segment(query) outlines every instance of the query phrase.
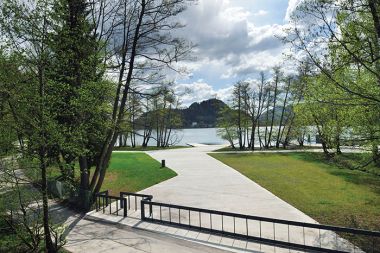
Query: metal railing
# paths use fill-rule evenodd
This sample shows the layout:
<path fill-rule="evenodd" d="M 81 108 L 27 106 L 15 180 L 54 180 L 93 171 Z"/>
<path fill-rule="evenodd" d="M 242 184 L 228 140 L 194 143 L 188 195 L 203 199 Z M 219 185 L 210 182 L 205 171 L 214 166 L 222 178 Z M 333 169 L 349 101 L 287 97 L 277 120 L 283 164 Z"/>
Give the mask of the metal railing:
<path fill-rule="evenodd" d="M 132 205 L 133 205 L 132 209 L 133 209 L 133 207 L 136 212 L 137 210 L 140 206 L 138 203 L 138 199 L 139 197 L 141 201 L 142 200 L 150 201 L 154 198 L 152 197 L 154 196 L 150 195 L 141 194 L 129 192 L 120 192 L 120 198 L 127 198 L 127 200 L 128 206 L 127 204 L 128 210 L 130 210 Z M 131 201 L 131 199 L 134 199 L 134 201 Z"/>
<path fill-rule="evenodd" d="M 152 195 L 139 194 L 130 192 L 120 192 L 120 196 L 110 196 L 108 190 L 97 193 L 95 196 L 95 205 L 96 211 L 102 211 L 105 213 L 114 214 L 118 216 L 120 210 L 126 218 L 128 214 L 128 210 L 134 209 L 136 212 L 139 207 L 140 209 L 140 204 L 137 200 L 151 201 L 153 197 Z"/>
<path fill-rule="evenodd" d="M 184 206 L 154 202 L 142 199 L 141 202 L 141 220 L 182 227 L 184 228 L 217 234 L 224 236 L 267 244 L 282 247 L 305 250 L 315 252 L 380 252 L 380 231 L 374 231 L 318 224 L 277 219 L 248 215 Z M 145 209 L 149 207 L 149 215 L 146 215 Z M 360 247 L 353 244 L 358 243 Z"/>
<path fill-rule="evenodd" d="M 103 211 L 104 214 L 107 210 L 110 214 L 116 214 L 117 216 L 119 215 L 119 211 L 122 211 L 123 216 L 127 218 L 127 209 L 123 207 L 126 206 L 126 201 L 128 201 L 124 198 L 114 196 L 110 196 L 108 190 L 106 191 L 100 192 L 95 195 L 95 203 L 96 211 Z M 113 203 L 115 204 L 114 209 L 116 208 L 116 212 L 115 209 L 113 212 Z"/>

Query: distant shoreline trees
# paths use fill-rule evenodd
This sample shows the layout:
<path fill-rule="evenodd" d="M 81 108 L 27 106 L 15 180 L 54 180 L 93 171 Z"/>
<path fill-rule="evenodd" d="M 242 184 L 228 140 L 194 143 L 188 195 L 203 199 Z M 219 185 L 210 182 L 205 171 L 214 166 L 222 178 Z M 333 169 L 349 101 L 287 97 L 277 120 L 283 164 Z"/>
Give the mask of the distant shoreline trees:
<path fill-rule="evenodd" d="M 281 143 L 283 147 L 289 146 L 289 136 L 294 123 L 292 119 L 294 113 L 292 109 L 293 105 L 299 102 L 296 95 L 292 95 L 291 91 L 297 82 L 291 77 L 284 77 L 279 68 L 273 69 L 274 75 L 272 81 L 266 79 L 264 73 L 260 73 L 258 82 L 239 81 L 234 86 L 231 102 L 231 109 L 220 112 L 218 127 L 220 126 L 219 135 L 230 142 L 231 146 L 235 147 L 235 140 L 239 149 L 248 149 L 255 150 L 255 148 L 266 149 L 274 147 L 279 148 Z"/>

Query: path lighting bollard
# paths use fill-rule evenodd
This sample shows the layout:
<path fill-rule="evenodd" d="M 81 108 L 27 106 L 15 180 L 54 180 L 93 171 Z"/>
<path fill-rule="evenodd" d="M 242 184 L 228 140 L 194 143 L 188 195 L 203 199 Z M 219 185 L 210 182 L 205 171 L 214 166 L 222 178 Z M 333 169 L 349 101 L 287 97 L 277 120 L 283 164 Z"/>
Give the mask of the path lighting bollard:
<path fill-rule="evenodd" d="M 162 160 L 161 163 L 161 168 L 167 167 L 165 165 L 165 160 Z"/>

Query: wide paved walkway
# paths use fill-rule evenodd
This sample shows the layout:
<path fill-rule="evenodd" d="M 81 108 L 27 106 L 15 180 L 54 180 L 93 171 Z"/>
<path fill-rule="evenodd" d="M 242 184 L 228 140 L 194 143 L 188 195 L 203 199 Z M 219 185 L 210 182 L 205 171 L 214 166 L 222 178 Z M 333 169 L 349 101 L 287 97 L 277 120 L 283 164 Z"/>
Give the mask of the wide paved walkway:
<path fill-rule="evenodd" d="M 238 213 L 311 223 L 317 223 L 313 219 L 279 198 L 230 167 L 211 157 L 206 153 L 221 147 L 215 146 L 200 146 L 192 148 L 152 151 L 146 152 L 159 161 L 166 159 L 166 165 L 178 173 L 178 176 L 141 191 L 141 193 L 154 195 L 153 201 Z M 199 248 L 192 243 L 198 243 L 214 247 L 216 253 L 218 249 L 235 252 L 264 252 L 269 253 L 292 252 L 296 251 L 234 239 L 215 234 L 209 234 L 202 231 L 197 231 L 165 225 L 160 225 L 140 220 L 140 210 L 129 212 L 127 218 L 107 214 L 108 207 L 105 212 L 93 212 L 87 216 L 109 222 L 112 221 L 118 224 L 140 230 L 141 234 L 135 237 L 134 230 L 128 229 L 124 232 L 119 229 L 114 231 L 112 226 L 90 224 L 84 238 L 78 241 L 78 245 L 71 241 L 70 249 L 81 250 L 81 246 L 86 245 L 87 240 L 100 235 L 99 242 L 94 245 L 94 249 L 104 249 L 110 247 L 114 250 L 123 250 L 124 239 L 129 238 L 137 238 L 144 241 L 156 234 L 163 239 L 154 238 L 147 245 L 146 242 L 143 251 L 160 252 L 160 247 L 174 247 L 175 242 L 166 237 L 172 237 L 176 240 L 184 238 L 187 242 L 183 248 L 172 248 L 173 251 L 181 252 L 205 250 L 203 252 L 213 252 L 213 248 Z M 243 235 L 245 231 L 250 231 L 249 235 L 254 236 L 271 239 L 275 237 L 278 240 L 301 244 L 303 243 L 312 246 L 322 245 L 331 249 L 347 249 L 351 251 L 352 245 L 331 232 L 296 228 L 292 228 L 289 235 L 289 227 L 267 223 L 252 222 L 241 224 L 236 222 L 236 232 Z M 153 217 L 167 217 L 162 220 L 172 219 L 186 222 L 191 220 L 193 226 L 200 226 L 200 218 L 196 212 L 189 213 L 163 209 L 153 208 Z M 235 231 L 235 220 L 222 220 L 212 217 L 202 217 L 202 227 L 224 227 L 225 231 Z M 82 228 L 78 229 L 78 235 L 81 239 L 80 233 L 88 226 L 85 222 Z M 139 209 L 139 203 L 136 207 L 132 206 L 131 210 Z M 155 246 L 150 250 L 145 246 L 150 245 Z M 75 231 L 73 238 L 77 238 Z M 115 210 L 116 204 L 111 207 Z M 107 243 L 102 243 L 105 238 Z M 356 248 L 356 253 L 361 251 Z M 155 232 L 151 234 L 143 234 Z"/>
<path fill-rule="evenodd" d="M 223 253 L 227 251 L 177 238 L 163 233 L 157 233 L 157 231 L 149 231 L 149 229 L 139 229 L 139 219 L 132 220 L 136 226 L 132 227 L 129 224 L 125 225 L 124 223 L 129 220 L 119 217 L 96 214 L 94 215 L 88 215 L 84 218 L 79 220 L 71 230 L 67 238 L 67 243 L 64 247 L 71 252 L 90 253 L 101 253 L 105 252 L 120 253 L 183 253 Z M 100 220 L 96 215 L 101 216 Z M 148 224 L 140 224 L 146 226 Z"/>
<path fill-rule="evenodd" d="M 146 189 L 142 193 L 154 195 L 154 201 L 205 208 L 238 213 L 305 222 L 315 222 L 314 220 L 297 209 L 230 167 L 211 157 L 206 153 L 218 148 L 218 146 L 201 146 L 191 148 L 154 151 L 146 152 L 151 156 L 157 160 L 165 159 L 168 167 L 178 173 L 178 176 Z"/>

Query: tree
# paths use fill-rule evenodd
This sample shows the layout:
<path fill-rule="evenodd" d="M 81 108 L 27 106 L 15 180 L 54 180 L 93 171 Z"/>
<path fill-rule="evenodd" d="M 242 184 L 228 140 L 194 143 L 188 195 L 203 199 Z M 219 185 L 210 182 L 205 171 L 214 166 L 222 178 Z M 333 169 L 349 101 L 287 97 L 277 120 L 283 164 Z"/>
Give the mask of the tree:
<path fill-rule="evenodd" d="M 274 121 L 276 113 L 276 107 L 278 95 L 278 89 L 279 83 L 282 77 L 282 74 L 279 67 L 275 67 L 273 71 L 274 71 L 274 88 L 273 86 L 274 93 L 272 98 L 270 99 L 274 102 L 271 103 L 273 103 L 271 108 L 272 112 L 270 127 L 268 135 L 268 139 L 265 145 L 266 149 L 267 148 L 271 145 L 272 140 L 272 136 Z M 267 111 L 266 113 L 268 118 L 269 110 L 269 101 L 268 99 Z"/>
<path fill-rule="evenodd" d="M 289 117 L 289 115 L 285 115 L 285 112 L 288 105 L 288 99 L 290 91 L 291 83 L 291 79 L 289 76 L 287 79 L 287 84 L 285 88 L 285 98 L 284 96 L 282 107 L 280 119 L 277 133 L 276 144 L 276 148 L 280 148 L 279 147 L 281 140 L 282 127 L 284 122 L 284 117 Z M 287 121 L 286 119 L 285 121 Z"/>
<path fill-rule="evenodd" d="M 102 63 L 105 57 L 102 51 L 102 42 L 94 35 L 95 25 L 89 18 L 90 6 L 86 0 L 59 0 L 53 4 L 53 30 L 51 37 L 52 63 L 48 73 L 48 78 L 53 81 L 48 92 L 57 98 L 52 104 L 55 115 L 55 119 L 60 126 L 64 142 L 56 147 L 57 161 L 61 157 L 71 170 L 67 174 L 73 176 L 74 164 L 79 161 L 81 178 L 80 189 L 80 202 L 88 207 L 89 169 L 96 164 L 102 144 L 102 140 L 105 136 L 109 110 L 108 105 L 111 101 L 111 95 L 112 83 L 105 81 L 103 77 L 105 70 Z"/>
<path fill-rule="evenodd" d="M 337 105 L 332 102 L 338 97 L 342 97 L 341 91 L 331 84 L 327 78 L 323 75 L 316 75 L 318 76 L 308 78 L 308 80 L 304 95 L 304 100 L 302 104 L 300 104 L 296 110 L 298 127 L 306 127 L 308 124 L 316 127 L 325 154 L 331 156 L 330 150 L 335 149 L 337 154 L 341 154 L 340 150 L 342 135 L 348 131 L 348 127 L 352 125 L 350 121 L 350 117 L 346 117 L 351 113 L 341 105 Z M 302 139 L 299 141 L 303 142 L 305 133 L 301 132 Z M 323 97 L 325 103 L 320 103 L 319 99 Z"/>
<path fill-rule="evenodd" d="M 262 114 L 263 110 L 263 104 L 265 99 L 264 94 L 265 77 L 263 72 L 260 73 L 261 81 L 258 86 L 257 89 L 253 88 L 252 88 L 250 101 L 248 109 L 251 122 L 251 128 L 250 139 L 248 147 L 252 150 L 256 149 L 255 148 L 255 143 L 256 127 L 259 128 L 259 120 Z"/>
<path fill-rule="evenodd" d="M 265 107 L 265 101 L 269 100 L 268 96 L 270 95 L 266 86 L 267 86 L 266 78 L 265 77 L 264 72 L 260 72 L 260 79 L 258 95 L 257 97 L 258 101 L 256 117 L 254 120 L 256 122 L 257 130 L 257 135 L 259 140 L 260 148 L 262 148 L 262 141 L 260 131 L 260 123 L 261 117 L 263 114 Z M 250 136 L 254 136 L 254 134 Z M 253 144 L 254 146 L 254 142 L 253 140 Z M 267 117 L 267 112 L 266 115 Z"/>
<path fill-rule="evenodd" d="M 119 7 L 117 12 L 114 32 L 112 36 L 113 46 L 113 61 L 111 65 L 114 66 L 113 71 L 117 73 L 118 78 L 111 116 L 109 122 L 110 127 L 107 131 L 106 138 L 101 142 L 103 143 L 99 157 L 90 182 L 89 189 L 93 194 L 97 193 L 100 189 L 104 179 L 114 145 L 120 132 L 120 125 L 125 115 L 127 98 L 130 93 L 131 84 L 133 80 L 138 80 L 142 83 L 147 80 L 152 81 L 151 77 L 148 70 L 154 70 L 156 74 L 158 70 L 170 67 L 173 62 L 184 58 L 191 48 L 189 44 L 179 38 L 173 37 L 172 31 L 181 27 L 180 23 L 173 21 L 174 17 L 184 10 L 188 1 L 184 0 L 169 1 L 159 0 L 155 0 L 129 1 L 121 0 L 116 2 Z"/>
<path fill-rule="evenodd" d="M 234 142 L 238 137 L 236 129 L 234 124 L 236 116 L 235 117 L 236 112 L 232 110 L 232 109 L 228 107 L 223 107 L 219 112 L 219 116 L 217 122 L 218 129 L 217 132 L 220 137 L 225 140 L 227 140 L 232 148 L 235 149 L 235 145 Z"/>
<path fill-rule="evenodd" d="M 246 141 L 250 140 L 249 136 L 249 131 L 248 127 L 249 117 L 248 112 L 249 114 L 250 98 L 250 88 L 248 82 L 238 81 L 234 86 L 231 109 L 232 108 L 235 112 L 233 115 L 237 116 L 233 120 L 236 127 L 238 141 L 239 145 L 239 149 L 244 149 L 246 146 Z"/>
<path fill-rule="evenodd" d="M 378 145 L 379 136 L 376 134 L 379 122 L 375 120 L 374 113 L 380 102 L 380 57 L 379 39 L 380 35 L 379 2 L 374 0 L 356 1 L 332 1 L 310 0 L 300 5 L 292 18 L 293 27 L 289 29 L 285 41 L 291 43 L 295 51 L 307 56 L 315 69 L 315 74 L 319 74 L 329 81 L 327 83 L 330 88 L 334 86 L 339 96 L 325 98 L 321 93 L 316 102 L 322 104 L 329 104 L 335 108 L 343 108 L 345 109 L 332 111 L 336 118 L 335 122 L 339 123 L 342 116 L 340 112 L 344 112 L 343 118 L 349 118 L 350 122 L 335 126 L 341 130 L 348 126 L 354 129 L 357 135 L 363 136 L 361 143 L 372 147 L 373 160 L 378 161 L 380 156 Z M 340 136 L 335 135 L 335 144 L 339 143 Z M 374 130 L 365 130 L 364 123 Z M 363 116 L 362 120 L 359 124 L 355 119 Z M 361 112 L 360 116 L 351 114 Z"/>
<path fill-rule="evenodd" d="M 179 128 L 182 124 L 180 115 L 178 110 L 179 104 L 179 100 L 176 96 L 173 89 L 168 84 L 164 84 L 164 85 L 160 87 L 153 98 L 153 109 L 150 113 L 153 117 L 153 125 L 155 129 L 156 135 L 156 147 L 167 147 L 174 144 L 178 141 L 176 136 L 173 134 L 172 130 L 175 128 Z"/>
<path fill-rule="evenodd" d="M 51 4 L 47 1 L 37 1 L 34 6 L 24 4 L 14 1 L 3 1 L 1 7 L 0 27 L 3 34 L 6 45 L 9 45 L 8 50 L 18 55 L 20 60 L 18 68 L 29 78 L 25 85 L 27 89 L 18 103 L 24 107 L 15 113 L 20 125 L 19 129 L 23 131 L 21 135 L 29 141 L 25 155 L 38 160 L 41 177 L 41 185 L 40 190 L 42 198 L 42 214 L 45 245 L 47 252 L 56 252 L 57 247 L 52 240 L 52 230 L 49 224 L 49 216 L 47 184 L 47 171 L 49 159 L 51 157 L 49 152 L 59 140 L 58 127 L 52 118 L 49 101 L 51 99 L 46 92 L 49 81 L 47 78 L 47 70 L 50 63 L 49 38 L 49 33 L 51 29 L 49 21 L 51 18 Z M 19 82 L 15 85 L 22 85 Z"/>

